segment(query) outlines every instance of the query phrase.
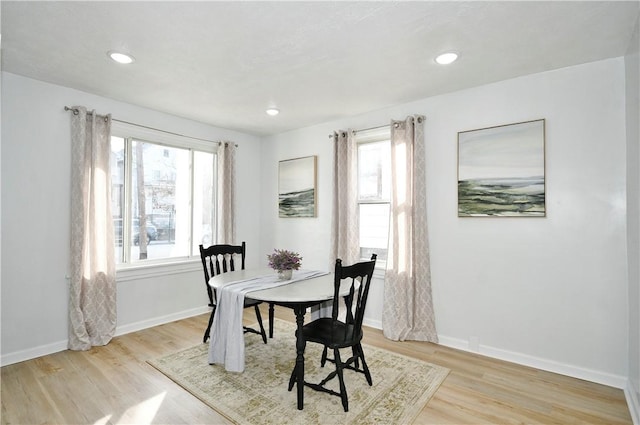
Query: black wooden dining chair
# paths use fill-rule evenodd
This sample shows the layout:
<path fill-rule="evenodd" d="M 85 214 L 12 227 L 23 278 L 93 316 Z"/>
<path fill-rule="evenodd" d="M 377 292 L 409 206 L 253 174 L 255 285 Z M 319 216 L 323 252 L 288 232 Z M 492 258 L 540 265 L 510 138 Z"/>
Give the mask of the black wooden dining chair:
<path fill-rule="evenodd" d="M 364 374 L 369 385 L 372 386 L 372 379 L 365 358 L 361 343 L 363 335 L 362 324 L 371 281 L 375 266 L 377 255 L 373 254 L 370 261 L 361 262 L 348 266 L 343 266 L 340 259 L 336 259 L 334 281 L 334 293 L 332 311 L 332 317 L 317 319 L 303 326 L 302 335 L 305 342 L 314 342 L 324 346 L 321 362 L 323 368 L 327 361 L 335 364 L 336 368 L 319 383 L 312 383 L 304 382 L 305 386 L 340 397 L 345 412 L 348 412 L 348 398 L 343 376 L 344 368 Z M 325 384 L 337 376 L 339 381 L 339 392 L 326 388 Z M 340 349 L 351 348 L 351 356 L 345 361 L 341 360 Z M 341 298 L 346 308 L 344 321 L 340 320 L 339 307 Z M 289 391 L 294 387 L 296 371 L 294 367 L 289 384 Z M 349 291 L 347 296 L 340 296 L 341 286 L 348 285 Z M 333 350 L 333 359 L 327 357 L 328 348 Z"/>
<path fill-rule="evenodd" d="M 204 271 L 205 283 L 209 300 L 209 305 L 212 309 L 206 330 L 202 341 L 206 343 L 209 338 L 214 316 L 216 309 L 216 292 L 208 283 L 211 277 L 224 273 L 235 270 L 235 265 L 234 256 L 240 256 L 241 264 L 241 269 L 245 270 L 245 263 L 246 245 L 243 241 L 241 245 L 229 245 L 225 244 L 213 245 L 207 248 L 202 245 L 199 246 L 201 259 Z M 260 330 L 244 326 L 244 332 L 251 332 L 261 335 L 264 343 L 267 344 L 267 336 L 263 324 L 259 306 L 263 302 L 245 297 L 244 302 L 244 308 L 254 307 Z"/>

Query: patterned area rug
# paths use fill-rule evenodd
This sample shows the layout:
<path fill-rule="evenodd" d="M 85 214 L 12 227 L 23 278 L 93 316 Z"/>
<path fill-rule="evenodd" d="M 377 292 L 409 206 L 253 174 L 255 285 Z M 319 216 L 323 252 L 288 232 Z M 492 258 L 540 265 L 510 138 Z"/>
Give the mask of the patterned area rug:
<path fill-rule="evenodd" d="M 349 412 L 345 413 L 341 404 L 340 398 L 304 387 L 304 410 L 298 411 L 295 385 L 291 392 L 287 391 L 288 380 L 295 362 L 295 324 L 276 319 L 274 338 L 264 345 L 259 335 L 245 334 L 245 371 L 241 373 L 226 372 L 222 365 L 209 365 L 207 361 L 208 344 L 203 344 L 148 362 L 157 369 L 212 408 L 236 424 L 323 424 L 409 424 L 420 412 L 450 371 L 443 367 L 363 344 L 365 355 L 373 380 L 373 386 L 369 387 L 363 374 L 345 370 L 344 376 L 349 400 Z M 329 362 L 324 368 L 320 368 L 321 345 L 308 342 L 305 353 L 305 380 L 309 382 L 320 382 L 335 366 Z M 336 391 L 339 382 L 336 377 L 332 382 Z"/>

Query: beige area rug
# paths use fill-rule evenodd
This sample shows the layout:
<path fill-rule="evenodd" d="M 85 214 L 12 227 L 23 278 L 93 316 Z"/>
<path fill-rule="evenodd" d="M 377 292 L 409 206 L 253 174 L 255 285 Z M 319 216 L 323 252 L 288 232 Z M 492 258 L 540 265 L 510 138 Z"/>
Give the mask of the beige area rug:
<path fill-rule="evenodd" d="M 369 387 L 363 374 L 348 370 L 344 374 L 349 402 L 349 412 L 344 413 L 340 398 L 305 387 L 303 411 L 297 411 L 296 386 L 290 393 L 287 389 L 289 378 L 295 362 L 295 324 L 276 319 L 274 336 L 265 346 L 259 335 L 245 334 L 245 371 L 241 373 L 226 372 L 222 365 L 209 365 L 207 360 L 208 344 L 203 344 L 148 362 L 157 369 L 209 406 L 233 422 L 239 424 L 322 424 L 409 424 L 425 406 L 450 371 L 446 368 L 411 358 L 382 349 L 363 344 L 365 355 L 373 380 L 373 386 Z M 335 366 L 328 362 L 324 368 L 320 368 L 321 345 L 308 342 L 305 352 L 305 381 L 319 383 Z M 337 378 L 331 381 L 334 391 L 338 385 Z"/>

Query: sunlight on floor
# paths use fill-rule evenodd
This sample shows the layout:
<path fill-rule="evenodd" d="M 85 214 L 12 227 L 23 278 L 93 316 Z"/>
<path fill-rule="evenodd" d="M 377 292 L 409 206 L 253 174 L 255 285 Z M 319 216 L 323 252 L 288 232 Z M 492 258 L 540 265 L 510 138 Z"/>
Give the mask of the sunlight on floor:
<path fill-rule="evenodd" d="M 166 391 L 159 394 L 127 409 L 115 424 L 126 424 L 147 425 L 151 424 L 166 395 Z M 113 415 L 107 415 L 94 423 L 94 425 L 103 425 L 109 423 Z"/>

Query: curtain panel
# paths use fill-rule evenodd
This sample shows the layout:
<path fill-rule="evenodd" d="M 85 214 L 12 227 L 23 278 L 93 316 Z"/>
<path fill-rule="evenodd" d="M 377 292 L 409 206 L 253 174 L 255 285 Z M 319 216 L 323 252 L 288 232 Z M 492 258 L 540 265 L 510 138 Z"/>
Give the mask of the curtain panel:
<path fill-rule="evenodd" d="M 359 224 L 357 200 L 358 195 L 357 190 L 358 185 L 357 174 L 357 147 L 353 131 L 349 130 L 334 131 L 334 143 L 333 196 L 331 242 L 330 247 L 329 270 L 333 270 L 337 258 L 342 259 L 344 265 L 348 265 L 359 261 Z"/>
<path fill-rule="evenodd" d="M 217 244 L 235 244 L 236 228 L 235 218 L 236 208 L 235 204 L 236 170 L 236 147 L 235 143 L 222 141 L 219 146 L 217 157 L 218 194 L 216 203 L 217 207 Z"/>
<path fill-rule="evenodd" d="M 69 323 L 69 333 L 68 348 L 72 350 L 88 350 L 93 346 L 106 345 L 113 337 L 117 324 L 114 237 L 111 203 L 110 155 L 111 115 L 102 116 L 88 111 L 83 106 L 72 107 L 71 124 L 71 187 L 70 252 Z"/>
<path fill-rule="evenodd" d="M 389 253 L 385 278 L 384 301 L 382 321 L 383 333 L 387 338 L 394 340 L 413 340 L 437 342 L 432 297 L 427 223 L 426 174 L 424 132 L 424 116 L 410 116 L 404 121 L 391 121 L 391 158 L 392 190 L 389 244 Z"/>
<path fill-rule="evenodd" d="M 359 261 L 359 225 L 357 199 L 357 189 L 358 185 L 357 174 L 357 148 L 353 130 L 338 130 L 333 133 L 333 178 L 332 187 L 333 198 L 331 228 L 331 235 L 328 270 L 334 270 L 337 257 L 341 259 L 344 265 L 354 264 Z M 321 317 L 332 317 L 332 300 L 311 308 L 311 319 L 315 320 Z"/>

